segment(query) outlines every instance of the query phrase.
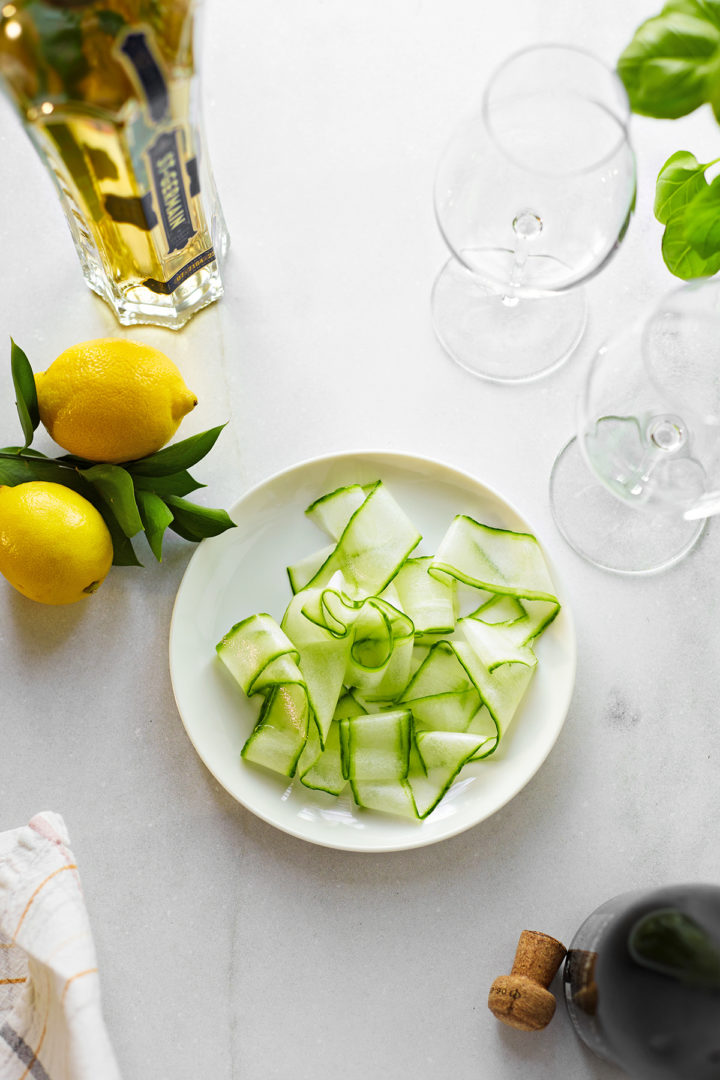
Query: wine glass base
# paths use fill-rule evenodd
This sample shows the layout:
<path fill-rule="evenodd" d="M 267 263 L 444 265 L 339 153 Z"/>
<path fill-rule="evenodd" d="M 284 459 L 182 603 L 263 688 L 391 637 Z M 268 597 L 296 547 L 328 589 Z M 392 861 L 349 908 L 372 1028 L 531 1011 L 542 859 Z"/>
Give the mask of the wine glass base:
<path fill-rule="evenodd" d="M 537 299 L 523 299 L 513 304 L 506 303 L 499 294 L 486 287 L 457 260 L 450 257 L 436 279 L 432 293 L 432 309 L 434 329 L 441 344 L 455 362 L 478 377 L 497 382 L 526 382 L 548 374 L 567 360 L 581 340 L 586 325 L 586 305 L 583 293 L 578 290 Z"/>
<path fill-rule="evenodd" d="M 599 568 L 619 574 L 653 574 L 669 568 L 678 562 L 693 548 L 704 530 L 705 521 L 686 521 L 681 517 L 649 512 L 627 505 L 611 492 L 592 474 L 575 437 L 568 443 L 555 460 L 550 479 L 550 504 L 555 523 L 566 542 L 582 557 Z"/>

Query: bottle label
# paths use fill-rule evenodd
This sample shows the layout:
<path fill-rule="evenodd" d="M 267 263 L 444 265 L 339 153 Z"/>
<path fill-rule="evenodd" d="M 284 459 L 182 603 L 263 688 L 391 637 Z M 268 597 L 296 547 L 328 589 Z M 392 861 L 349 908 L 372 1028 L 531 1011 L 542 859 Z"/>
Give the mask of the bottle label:
<path fill-rule="evenodd" d="M 146 34 L 140 30 L 135 30 L 126 34 L 120 46 L 120 51 L 129 61 L 142 93 L 147 103 L 152 125 L 158 125 L 166 119 L 169 113 L 169 98 L 167 84 L 161 67 L 148 44 Z"/>
<path fill-rule="evenodd" d="M 193 227 L 183 174 L 183 168 L 178 149 L 178 131 L 174 130 L 161 133 L 147 151 L 151 169 L 156 197 L 165 234 L 170 252 L 182 250 L 197 232 Z"/>
<path fill-rule="evenodd" d="M 159 224 L 167 244 L 167 255 L 183 251 L 198 232 L 193 219 L 191 203 L 200 193 L 197 159 L 194 155 L 184 162 L 180 147 L 189 148 L 190 131 L 187 123 L 172 125 L 172 112 L 167 80 L 161 60 L 155 53 L 151 39 L 151 31 L 135 26 L 117 42 L 119 53 L 145 104 L 146 129 L 150 134 L 150 140 L 142 153 L 152 189 L 142 196 L 132 214 L 129 207 L 116 207 L 127 215 L 119 219 L 143 227 L 150 230 Z M 169 294 L 198 270 L 217 259 L 214 250 L 209 248 L 192 257 L 187 264 L 168 278 L 156 277 L 145 279 L 144 285 L 156 293 Z"/>
<path fill-rule="evenodd" d="M 217 259 L 213 248 L 209 248 L 204 252 L 193 258 L 174 275 L 166 281 L 149 278 L 144 281 L 144 285 L 155 293 L 169 295 L 190 276 Z"/>

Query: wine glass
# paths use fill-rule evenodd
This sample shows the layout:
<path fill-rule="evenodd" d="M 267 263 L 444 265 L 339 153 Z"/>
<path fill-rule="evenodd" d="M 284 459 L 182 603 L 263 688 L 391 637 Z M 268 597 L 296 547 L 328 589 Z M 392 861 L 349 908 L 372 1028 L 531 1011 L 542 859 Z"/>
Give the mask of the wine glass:
<path fill-rule="evenodd" d="M 634 205 L 636 185 L 634 156 L 628 138 L 629 102 L 619 77 L 590 53 L 564 45 L 541 45 L 511 55 L 489 81 L 480 107 L 457 129 L 439 162 L 434 193 L 436 219 L 451 255 L 434 283 L 432 298 L 433 323 L 440 342 L 455 361 L 474 374 L 495 381 L 529 381 L 559 366 L 576 348 L 585 327 L 585 298 L 575 286 L 597 273 L 611 257 L 626 232 Z"/>
<path fill-rule="evenodd" d="M 621 573 L 653 573 L 670 567 L 684 557 L 701 536 L 707 517 L 720 512 L 720 281 L 713 279 L 688 283 L 666 295 L 650 313 L 600 348 L 591 363 L 578 411 L 578 436 L 570 441 L 555 460 L 550 480 L 550 500 L 555 522 L 566 540 L 579 554 L 597 566 Z"/>

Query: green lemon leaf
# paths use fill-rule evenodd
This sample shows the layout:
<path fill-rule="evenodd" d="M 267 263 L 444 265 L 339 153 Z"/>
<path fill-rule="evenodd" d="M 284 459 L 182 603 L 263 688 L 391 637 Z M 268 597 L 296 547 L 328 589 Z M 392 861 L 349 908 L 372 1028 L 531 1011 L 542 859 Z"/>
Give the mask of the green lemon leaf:
<path fill-rule="evenodd" d="M 162 561 L 162 542 L 166 530 L 173 520 L 173 514 L 162 498 L 150 491 L 138 490 L 136 494 L 138 506 L 149 545 L 158 562 Z"/>
<path fill-rule="evenodd" d="M 696 195 L 685 211 L 685 226 L 688 239 L 699 255 L 706 259 L 713 259 L 720 250 L 720 176 Z"/>
<path fill-rule="evenodd" d="M 52 462 L 31 462 L 20 459 L 15 461 L 3 458 L 0 461 L 0 484 L 12 486 L 32 481 L 44 481 L 73 486 L 66 481 L 66 471 L 58 467 Z"/>
<path fill-rule="evenodd" d="M 8 447 L 0 450 L 0 484 L 11 486 L 35 480 L 59 483 L 80 490 L 81 482 L 74 470 L 59 465 L 56 461 L 38 452 L 22 447 Z"/>
<path fill-rule="evenodd" d="M 0 460 L 17 461 L 21 463 L 42 465 L 44 463 L 51 463 L 55 464 L 57 459 L 52 459 L 48 457 L 40 452 L 25 446 L 7 446 L 0 449 Z"/>
<path fill-rule="evenodd" d="M 79 468 L 89 468 L 98 462 L 67 453 L 58 456 L 55 460 Z"/>
<path fill-rule="evenodd" d="M 22 446 L 14 445 L 0 448 L 0 454 L 5 455 L 11 454 L 14 456 L 21 456 L 25 458 L 31 457 L 35 459 L 52 460 L 57 461 L 61 459 L 51 459 L 43 453 L 33 448 Z"/>
<path fill-rule="evenodd" d="M 205 538 L 217 535 L 233 527 L 235 523 L 224 510 L 214 509 L 198 506 L 184 499 L 173 496 L 168 496 L 166 501 L 173 514 L 173 520 L 170 526 L 172 530 L 185 539 L 196 542 Z"/>
<path fill-rule="evenodd" d="M 153 492 L 162 497 L 169 495 L 183 496 L 206 486 L 196 480 L 186 470 L 164 476 L 133 476 L 136 492 L 142 491 Z"/>
<path fill-rule="evenodd" d="M 225 425 L 223 424 L 166 447 L 146 457 L 127 463 L 127 467 L 134 476 L 166 476 L 190 468 L 202 459 L 214 445 Z"/>
<path fill-rule="evenodd" d="M 31 366 L 25 353 L 11 338 L 11 370 L 13 383 L 16 396 L 16 406 L 25 439 L 25 449 L 29 446 L 33 438 L 33 434 L 39 423 L 39 411 L 34 376 Z"/>
<path fill-rule="evenodd" d="M 683 3 L 667 4 L 660 14 L 642 23 L 618 60 L 617 71 L 625 86 L 633 112 L 659 118 L 676 118 L 690 113 L 709 100 L 715 88 L 720 62 L 720 23 L 715 21 L 716 4 Z M 711 10 L 712 18 L 706 17 Z"/>
<path fill-rule="evenodd" d="M 143 566 L 138 559 L 131 541 L 120 527 L 113 513 L 104 501 L 96 497 L 94 503 L 101 514 L 109 530 L 113 545 L 113 565 L 122 566 Z"/>
<path fill-rule="evenodd" d="M 697 194 L 708 186 L 704 173 L 709 164 L 700 164 L 692 153 L 685 151 L 678 151 L 665 162 L 657 176 L 654 210 L 657 220 L 663 224 L 667 224 L 671 217 L 685 208 Z"/>
<path fill-rule="evenodd" d="M 112 512 L 125 536 L 130 538 L 143 530 L 143 524 L 137 505 L 132 479 L 128 472 L 120 466 L 108 464 L 98 464 L 86 469 L 80 470 L 81 475 L 89 481 L 100 495 Z"/>
<path fill-rule="evenodd" d="M 34 463 L 17 457 L 13 455 L 0 455 L 0 485 L 13 486 L 33 480 L 46 479 L 52 479 L 40 468 L 36 468 Z"/>
<path fill-rule="evenodd" d="M 720 251 L 716 251 L 711 257 L 705 258 L 695 249 L 690 241 L 687 230 L 688 224 L 686 211 L 682 211 L 673 217 L 666 225 L 662 240 L 662 255 L 668 269 L 681 279 L 688 280 L 699 277 L 712 276 L 720 270 Z"/>

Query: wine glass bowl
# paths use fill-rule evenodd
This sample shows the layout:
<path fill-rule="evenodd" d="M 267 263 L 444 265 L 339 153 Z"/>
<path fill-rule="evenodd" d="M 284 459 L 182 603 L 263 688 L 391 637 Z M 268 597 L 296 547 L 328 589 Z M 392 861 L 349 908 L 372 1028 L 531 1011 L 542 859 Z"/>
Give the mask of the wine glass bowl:
<path fill-rule="evenodd" d="M 581 50 L 555 45 L 529 48 L 509 58 L 489 81 L 480 107 L 457 128 L 438 164 L 434 195 L 436 221 L 451 255 L 433 289 L 433 318 L 438 337 L 453 359 L 474 373 L 498 381 L 523 381 L 547 372 L 565 360 L 580 339 L 586 318 L 582 294 L 563 295 L 601 270 L 626 232 L 634 204 L 635 164 L 628 137 L 629 105 L 619 77 L 594 56 Z"/>
<path fill-rule="evenodd" d="M 589 368 L 578 410 L 578 434 L 559 455 L 552 470 L 550 489 L 552 511 L 560 531 L 575 550 L 596 565 L 624 573 L 647 573 L 669 568 L 686 555 L 700 537 L 707 517 L 720 511 L 720 283 L 712 280 L 687 284 L 668 294 L 646 317 L 628 327 L 599 349 Z"/>

